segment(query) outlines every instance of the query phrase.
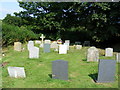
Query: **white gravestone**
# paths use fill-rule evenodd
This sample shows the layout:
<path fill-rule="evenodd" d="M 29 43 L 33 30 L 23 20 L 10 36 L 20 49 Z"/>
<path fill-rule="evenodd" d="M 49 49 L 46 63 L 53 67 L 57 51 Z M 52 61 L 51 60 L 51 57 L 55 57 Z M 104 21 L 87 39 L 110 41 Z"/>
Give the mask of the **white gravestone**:
<path fill-rule="evenodd" d="M 99 52 L 97 48 L 95 47 L 91 47 L 88 49 L 87 56 L 87 61 L 98 61 L 99 59 Z"/>
<path fill-rule="evenodd" d="M 29 58 L 39 58 L 39 48 L 37 47 L 32 47 L 29 51 Z"/>
<path fill-rule="evenodd" d="M 67 45 L 59 45 L 59 54 L 67 54 Z"/>
<path fill-rule="evenodd" d="M 112 57 L 113 55 L 113 48 L 106 48 L 105 51 L 105 56 L 108 57 Z"/>
<path fill-rule="evenodd" d="M 43 33 L 40 37 L 42 40 L 42 44 L 41 42 L 40 47 L 44 48 L 43 47 L 45 35 L 44 37 Z"/>
<path fill-rule="evenodd" d="M 21 78 L 25 78 L 26 77 L 24 69 L 24 67 L 8 67 L 7 70 L 8 68 L 8 72 L 10 77 L 19 78 L 20 77 Z"/>
<path fill-rule="evenodd" d="M 17 51 L 21 51 L 22 50 L 22 46 L 21 42 L 14 42 L 14 50 Z"/>
<path fill-rule="evenodd" d="M 51 48 L 58 49 L 59 44 L 58 46 L 57 41 L 55 41 L 51 43 Z"/>
<path fill-rule="evenodd" d="M 41 41 L 37 40 L 35 40 L 35 44 L 41 44 Z"/>
<path fill-rule="evenodd" d="M 117 62 L 120 63 L 120 53 L 117 53 L 116 56 Z"/>
<path fill-rule="evenodd" d="M 78 49 L 82 49 L 82 45 L 75 45 L 75 48 Z"/>
<path fill-rule="evenodd" d="M 32 41 L 28 41 L 27 48 L 28 46 L 28 50 L 30 50 L 33 46 L 34 48 L 34 42 Z"/>
<path fill-rule="evenodd" d="M 44 40 L 44 44 L 45 43 L 51 44 L 51 40 Z"/>
<path fill-rule="evenodd" d="M 67 45 L 67 50 L 69 50 L 70 40 L 65 40 L 65 41 L 64 45 Z"/>

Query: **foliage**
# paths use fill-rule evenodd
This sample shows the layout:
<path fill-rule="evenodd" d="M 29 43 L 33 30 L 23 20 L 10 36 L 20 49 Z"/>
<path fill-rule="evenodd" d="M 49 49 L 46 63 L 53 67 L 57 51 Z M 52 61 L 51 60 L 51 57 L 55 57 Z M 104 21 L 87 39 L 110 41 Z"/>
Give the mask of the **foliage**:
<path fill-rule="evenodd" d="M 36 36 L 32 31 L 27 29 L 27 28 L 23 26 L 19 27 L 17 26 L 11 25 L 4 23 L 2 23 L 2 42 L 3 46 L 6 45 L 6 46 L 12 44 L 17 41 L 23 42 L 27 41 L 31 39 L 36 39 L 37 38 L 37 34 Z"/>

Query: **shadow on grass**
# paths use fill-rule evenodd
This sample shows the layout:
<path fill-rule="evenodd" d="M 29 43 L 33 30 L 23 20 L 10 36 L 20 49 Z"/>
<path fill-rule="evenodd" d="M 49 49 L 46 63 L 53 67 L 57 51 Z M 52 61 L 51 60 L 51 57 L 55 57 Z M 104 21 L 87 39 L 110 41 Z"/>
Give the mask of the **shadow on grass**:
<path fill-rule="evenodd" d="M 52 78 L 52 74 L 48 74 L 49 77 Z"/>
<path fill-rule="evenodd" d="M 90 76 L 94 81 L 95 83 L 97 80 L 98 73 L 94 73 L 96 74 L 91 74 L 87 75 Z"/>
<path fill-rule="evenodd" d="M 82 61 L 87 61 L 87 59 L 82 59 Z"/>

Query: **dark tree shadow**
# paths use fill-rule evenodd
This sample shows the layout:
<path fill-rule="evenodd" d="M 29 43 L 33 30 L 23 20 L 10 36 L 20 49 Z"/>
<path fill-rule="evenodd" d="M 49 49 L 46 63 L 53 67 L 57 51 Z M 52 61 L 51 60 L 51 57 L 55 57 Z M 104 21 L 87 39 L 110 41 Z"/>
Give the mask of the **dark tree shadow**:
<path fill-rule="evenodd" d="M 52 78 L 52 74 L 48 74 L 49 77 Z"/>
<path fill-rule="evenodd" d="M 94 73 L 96 74 L 91 74 L 87 75 L 90 76 L 94 81 L 95 83 L 97 81 L 98 73 Z"/>

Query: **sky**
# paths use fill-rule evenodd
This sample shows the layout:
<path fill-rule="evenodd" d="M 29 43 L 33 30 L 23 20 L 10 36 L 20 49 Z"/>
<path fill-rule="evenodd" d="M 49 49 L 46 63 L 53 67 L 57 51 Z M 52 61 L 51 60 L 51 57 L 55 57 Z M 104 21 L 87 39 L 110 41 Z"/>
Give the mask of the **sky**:
<path fill-rule="evenodd" d="M 0 19 L 4 19 L 7 14 L 11 14 L 13 17 L 14 14 L 12 13 L 22 11 L 23 9 L 19 7 L 19 2 L 18 4 L 17 0 L 0 0 Z"/>

